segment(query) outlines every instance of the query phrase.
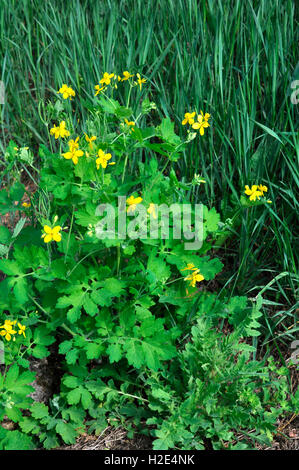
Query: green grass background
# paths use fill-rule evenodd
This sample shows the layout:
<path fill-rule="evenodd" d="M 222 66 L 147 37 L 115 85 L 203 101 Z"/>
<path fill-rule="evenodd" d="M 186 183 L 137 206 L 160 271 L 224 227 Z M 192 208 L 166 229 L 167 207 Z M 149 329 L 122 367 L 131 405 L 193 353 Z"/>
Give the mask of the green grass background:
<path fill-rule="evenodd" d="M 296 65 L 298 61 L 298 17 L 294 0 L 87 0 L 52 1 L 0 0 L 0 78 L 6 85 L 6 102 L 1 107 L 1 132 L 0 151 L 4 151 L 5 146 L 11 137 L 20 145 L 29 145 L 36 149 L 41 142 L 47 144 L 48 132 L 40 117 L 40 100 L 53 99 L 53 92 L 66 82 L 82 99 L 93 98 L 94 86 L 104 72 L 138 71 L 147 78 L 151 99 L 156 102 L 161 117 L 169 116 L 175 121 L 177 132 L 183 135 L 187 132 L 180 124 L 185 112 L 202 109 L 212 115 L 212 125 L 203 138 L 196 138 L 177 165 L 181 179 L 190 182 L 195 172 L 206 178 L 207 184 L 198 188 L 197 199 L 219 209 L 223 220 L 234 217 L 235 224 L 232 236 L 218 252 L 226 265 L 221 280 L 222 289 L 254 297 L 263 287 L 269 303 L 265 307 L 265 317 L 269 330 L 269 342 L 273 339 L 274 332 L 282 326 L 279 336 L 291 338 L 296 331 L 295 309 L 298 238 L 296 234 L 298 207 L 296 192 L 299 180 L 298 163 L 298 105 L 290 103 L 291 83 L 296 77 Z M 273 205 L 241 210 L 239 200 L 245 184 L 266 183 Z M 84 117 L 86 110 L 76 100 L 76 113 Z"/>

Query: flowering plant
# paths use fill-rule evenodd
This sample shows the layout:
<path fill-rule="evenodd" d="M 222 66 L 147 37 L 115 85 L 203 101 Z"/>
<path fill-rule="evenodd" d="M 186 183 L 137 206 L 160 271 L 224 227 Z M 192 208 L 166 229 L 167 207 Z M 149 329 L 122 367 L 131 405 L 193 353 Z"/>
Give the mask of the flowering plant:
<path fill-rule="evenodd" d="M 26 206 L 22 200 L 26 188 L 17 180 L 8 193 L 0 197 L 2 214 L 17 208 L 23 216 L 13 232 L 2 226 L 2 252 L 0 268 L 5 277 L 0 284 L 0 334 L 13 349 L 5 348 L 5 368 L 0 385 L 0 399 L 5 405 L 0 418 L 7 416 L 17 424 L 19 436 L 26 435 L 28 447 L 41 444 L 46 448 L 57 447 L 60 442 L 71 443 L 86 429 L 99 434 L 108 424 L 125 425 L 131 433 L 135 427 L 147 426 L 144 432 L 153 435 L 155 449 L 166 449 L 175 445 L 181 448 L 203 448 L 203 433 L 207 432 L 214 448 L 219 448 L 242 428 L 252 424 L 256 412 L 259 416 L 256 440 L 265 433 L 269 441 L 278 413 L 277 404 L 283 402 L 287 408 L 286 386 L 273 398 L 259 394 L 256 401 L 252 384 L 262 385 L 261 372 L 270 380 L 269 370 L 254 361 L 252 370 L 247 364 L 256 348 L 243 341 L 259 335 L 262 297 L 251 303 L 245 298 L 211 294 L 215 279 L 222 272 L 223 264 L 211 249 L 222 232 L 219 215 L 215 210 L 197 202 L 194 189 L 206 182 L 197 174 L 190 183 L 178 179 L 175 163 L 187 149 L 191 133 L 183 141 L 175 131 L 175 124 L 167 117 L 155 126 L 149 117 L 156 107 L 148 98 L 141 99 L 149 80 L 125 70 L 121 74 L 104 72 L 96 86 L 93 102 L 83 103 L 90 111 L 91 118 L 80 126 L 72 121 L 68 100 L 80 98 L 71 87 L 63 83 L 58 93 L 63 106 L 48 104 L 47 122 L 51 121 L 53 108 L 58 109 L 59 126 L 51 122 L 49 148 L 40 146 L 38 184 L 33 192 L 26 191 Z M 59 392 L 46 403 L 33 403 L 28 394 L 33 377 L 29 370 L 31 358 L 44 359 L 56 354 L 63 360 L 63 371 L 57 385 Z M 210 130 L 210 114 L 192 111 L 185 114 L 182 125 L 190 125 L 200 139 Z M 246 374 L 246 379 L 238 380 L 232 390 L 218 363 L 223 357 L 226 370 L 234 374 Z M 113 94 L 123 86 L 129 86 L 133 105 L 116 100 Z M 225 349 L 216 330 L 222 330 L 225 321 L 234 332 L 226 337 L 229 348 Z M 262 185 L 245 191 L 253 202 L 267 190 Z M 169 420 L 169 426 L 179 422 L 177 430 L 168 428 L 163 419 L 155 418 L 156 410 Z M 206 374 L 209 379 L 214 402 L 204 392 Z M 233 354 L 241 354 L 236 367 L 231 369 L 228 358 Z M 222 416 L 232 414 L 233 406 L 234 416 L 224 428 L 221 424 Z M 15 144 L 11 142 L 6 154 L 16 157 Z M 7 446 L 11 435 L 0 428 L 4 435 L 2 447 Z M 165 207 L 173 209 L 167 218 L 160 216 Z M 189 227 L 182 236 L 178 221 Z M 184 377 L 185 370 L 186 378 L 178 383 L 175 377 Z M 196 422 L 191 418 L 198 415 L 198 409 L 202 410 Z M 197 243 L 190 247 L 190 235 Z M 183 219 L 177 217 L 187 207 Z M 103 211 L 111 213 L 103 220 Z M 18 397 L 11 399 L 11 389 Z M 185 348 L 185 338 L 191 339 Z M 213 356 L 208 358 L 207 347 Z"/>

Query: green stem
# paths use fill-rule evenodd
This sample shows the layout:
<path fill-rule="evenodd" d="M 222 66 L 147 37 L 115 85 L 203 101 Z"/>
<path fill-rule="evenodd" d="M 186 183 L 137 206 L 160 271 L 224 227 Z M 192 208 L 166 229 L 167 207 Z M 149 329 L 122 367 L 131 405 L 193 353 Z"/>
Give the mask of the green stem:
<path fill-rule="evenodd" d="M 122 177 L 122 183 L 124 182 L 125 172 L 127 164 L 128 158 L 128 154 L 126 154 L 124 165 L 124 167 Z"/>

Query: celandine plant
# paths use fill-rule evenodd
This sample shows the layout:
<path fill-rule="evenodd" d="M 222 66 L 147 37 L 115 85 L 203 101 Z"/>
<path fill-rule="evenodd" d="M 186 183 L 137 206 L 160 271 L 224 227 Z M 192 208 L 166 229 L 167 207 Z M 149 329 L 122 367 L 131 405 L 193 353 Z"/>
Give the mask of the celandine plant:
<path fill-rule="evenodd" d="M 262 297 L 258 296 L 253 303 L 244 297 L 220 298 L 212 291 L 217 284 L 212 282 L 224 266 L 211 250 L 215 240 L 227 235 L 215 209 L 200 204 L 194 197 L 194 188 L 206 182 L 197 174 L 190 183 L 180 181 L 175 165 L 191 140 L 204 137 L 210 125 L 211 114 L 189 110 L 181 123 L 189 127 L 185 142 L 179 138 L 170 119 L 166 117 L 156 126 L 150 124 L 149 114 L 155 110 L 155 104 L 142 96 L 148 80 L 125 70 L 121 75 L 105 72 L 95 87 L 94 101 L 83 101 L 91 116 L 84 124 L 73 122 L 70 101 L 75 105 L 78 95 L 66 84 L 62 84 L 57 103 L 42 104 L 43 120 L 49 129 L 50 149 L 42 145 L 39 150 L 39 171 L 35 166 L 29 148 L 18 149 L 12 141 L 6 152 L 7 171 L 12 181 L 8 189 L 0 192 L 1 214 L 20 212 L 22 216 L 12 232 L 7 227 L 1 226 L 0 268 L 4 275 L 0 285 L 0 332 L 4 345 L 4 363 L 1 367 L 0 392 L 0 423 L 8 419 L 14 423 L 14 430 L 0 425 L 0 449 L 54 448 L 63 443 L 72 444 L 82 432 L 101 433 L 107 425 L 124 426 L 131 437 L 136 431 L 152 436 L 154 449 L 203 449 L 207 445 L 217 448 L 252 448 L 256 442 L 270 444 L 280 414 L 296 410 L 299 401 L 289 393 L 287 368 L 278 368 L 272 358 L 260 362 L 255 359 L 256 349 L 251 339 L 259 335 Z M 29 371 L 31 360 L 54 357 L 62 362 L 57 374 L 56 392 L 47 403 L 34 402 L 30 395 L 35 374 Z M 266 187 L 261 183 L 244 188 L 249 199 L 240 198 L 244 206 L 265 204 Z M 20 164 L 35 182 L 35 190 L 30 192 L 18 181 Z M 123 104 L 113 96 L 124 86 L 128 86 L 127 101 Z"/>

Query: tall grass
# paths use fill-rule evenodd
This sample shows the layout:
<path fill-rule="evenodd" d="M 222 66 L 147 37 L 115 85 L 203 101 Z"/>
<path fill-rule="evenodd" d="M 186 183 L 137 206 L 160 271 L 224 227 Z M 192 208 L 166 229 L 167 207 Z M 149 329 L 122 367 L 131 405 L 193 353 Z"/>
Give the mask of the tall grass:
<path fill-rule="evenodd" d="M 1 111 L 1 149 L 11 137 L 19 144 L 47 143 L 48 133 L 40 118 L 38 102 L 50 98 L 62 83 L 70 84 L 82 99 L 92 98 L 94 86 L 104 71 L 137 70 L 148 78 L 151 97 L 157 104 L 160 113 L 174 119 L 179 133 L 185 132 L 180 123 L 185 112 L 196 109 L 212 113 L 213 124 L 204 137 L 196 139 L 178 164 L 179 176 L 188 182 L 196 172 L 205 177 L 208 183 L 196 195 L 197 199 L 218 207 L 224 220 L 239 214 L 230 239 L 221 249 L 227 268 L 221 280 L 224 289 L 256 295 L 265 284 L 276 278 L 267 295 L 291 311 L 297 286 L 295 276 L 297 267 L 296 234 L 298 203 L 296 196 L 299 178 L 298 108 L 290 102 L 290 86 L 296 65 L 299 34 L 294 0 L 204 0 L 200 1 L 188 0 L 104 0 L 98 1 L 82 0 L 58 1 L 0 0 L 0 48 L 1 60 L 0 77 L 6 84 L 7 100 Z M 259 181 L 270 187 L 268 197 L 274 202 L 265 208 L 241 209 L 239 199 L 245 185 Z M 76 113 L 85 115 L 85 108 L 77 101 Z"/>

